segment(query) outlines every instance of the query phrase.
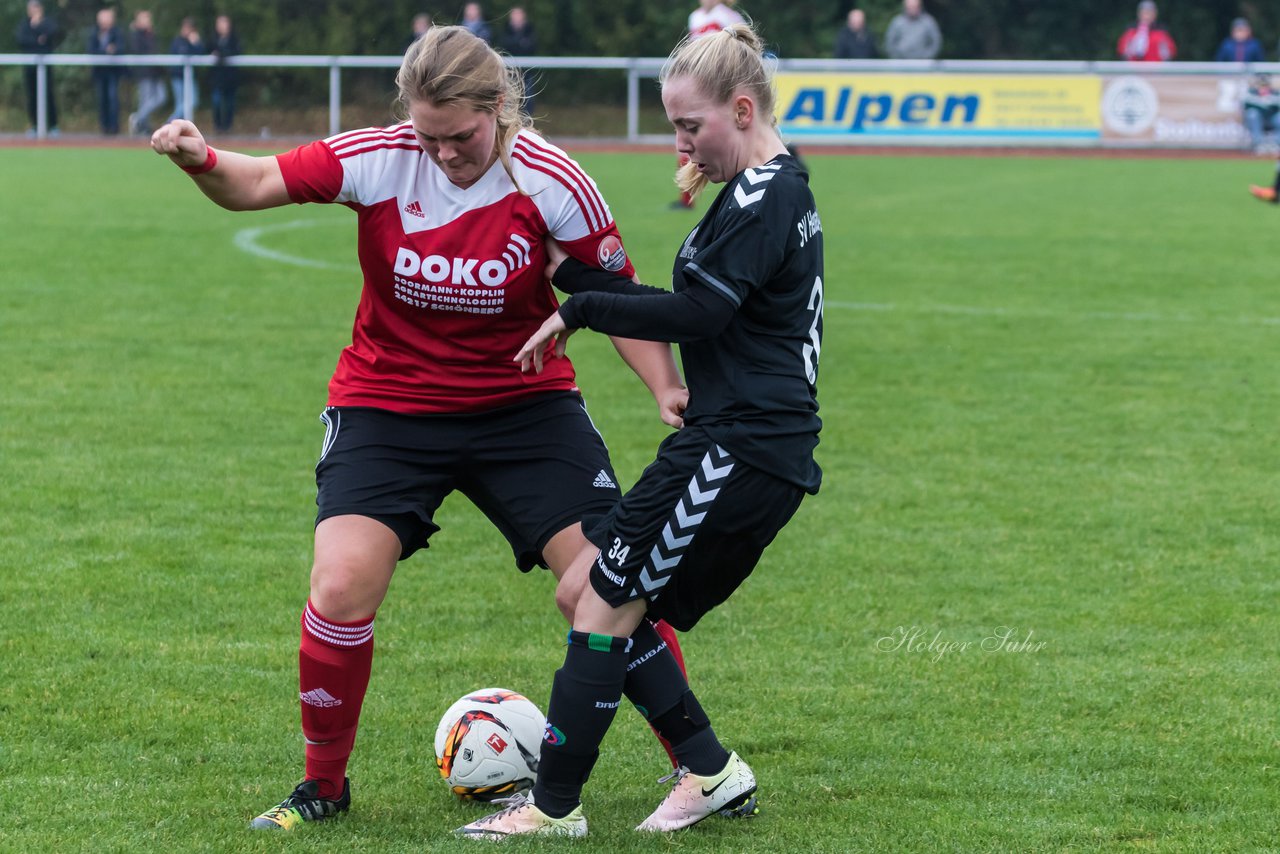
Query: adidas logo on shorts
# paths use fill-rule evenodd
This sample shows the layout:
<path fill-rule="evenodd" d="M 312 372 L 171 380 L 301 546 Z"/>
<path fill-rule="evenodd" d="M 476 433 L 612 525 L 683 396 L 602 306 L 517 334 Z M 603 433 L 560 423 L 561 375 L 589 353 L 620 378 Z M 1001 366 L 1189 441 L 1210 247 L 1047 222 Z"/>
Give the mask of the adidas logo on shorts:
<path fill-rule="evenodd" d="M 605 470 L 600 470 L 593 483 L 593 486 L 599 488 L 616 489 L 617 485 Z"/>

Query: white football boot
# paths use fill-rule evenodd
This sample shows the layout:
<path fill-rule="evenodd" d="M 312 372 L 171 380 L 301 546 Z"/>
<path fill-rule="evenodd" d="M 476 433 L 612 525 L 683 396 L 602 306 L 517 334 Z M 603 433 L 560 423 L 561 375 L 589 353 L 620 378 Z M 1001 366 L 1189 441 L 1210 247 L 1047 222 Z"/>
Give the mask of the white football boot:
<path fill-rule="evenodd" d="M 517 795 L 498 802 L 508 804 L 500 811 L 477 820 L 455 830 L 455 834 L 469 838 L 496 841 L 515 835 L 532 835 L 582 837 L 587 836 L 587 822 L 580 805 L 564 818 L 550 818 L 535 805 L 531 796 Z"/>
<path fill-rule="evenodd" d="M 751 801 L 757 788 L 755 777 L 748 765 L 732 752 L 725 768 L 717 774 L 707 777 L 694 774 L 683 766 L 661 781 L 675 779 L 672 790 L 654 812 L 635 829 L 639 831 L 670 832 L 686 827 L 723 811 L 730 811 Z"/>

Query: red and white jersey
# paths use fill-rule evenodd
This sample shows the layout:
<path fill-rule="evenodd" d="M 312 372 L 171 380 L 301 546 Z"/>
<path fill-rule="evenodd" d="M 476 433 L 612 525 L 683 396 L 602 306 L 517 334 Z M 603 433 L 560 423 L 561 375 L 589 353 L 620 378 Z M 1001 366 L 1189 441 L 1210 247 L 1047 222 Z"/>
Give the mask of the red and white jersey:
<path fill-rule="evenodd" d="M 692 12 L 689 17 L 688 24 L 689 36 L 694 39 L 720 31 L 734 24 L 745 22 L 743 16 L 726 4 L 720 3 L 707 10 L 700 7 Z"/>
<path fill-rule="evenodd" d="M 560 149 L 527 130 L 517 134 L 508 151 L 515 182 L 499 160 L 467 190 L 456 187 L 421 148 L 408 122 L 384 128 L 357 130 L 305 145 L 277 156 L 290 198 L 296 202 L 343 203 L 358 216 L 358 253 L 364 281 L 350 345 L 343 350 L 329 388 L 330 406 L 370 406 L 411 414 L 481 411 L 517 402 L 539 392 L 577 389 L 569 359 L 547 359 L 542 374 L 523 374 L 512 358 L 559 304 L 544 274 L 546 256 L 543 238 L 550 234 L 578 259 L 630 277 L 634 272 L 606 203 L 591 178 Z"/>

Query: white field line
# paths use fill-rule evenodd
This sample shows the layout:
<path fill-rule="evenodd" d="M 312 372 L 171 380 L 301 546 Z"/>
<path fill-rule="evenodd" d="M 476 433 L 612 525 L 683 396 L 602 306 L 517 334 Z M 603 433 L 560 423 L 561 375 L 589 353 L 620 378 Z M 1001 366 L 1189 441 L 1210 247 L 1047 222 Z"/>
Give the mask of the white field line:
<path fill-rule="evenodd" d="M 1167 314 L 1156 312 L 1115 312 L 1107 311 L 1075 312 L 1041 309 L 1026 309 L 938 304 L 904 305 L 891 303 L 853 302 L 826 300 L 823 307 L 874 313 L 903 312 L 907 313 L 1046 320 L 1090 320 L 1184 324 L 1199 324 L 1216 323 L 1251 326 L 1280 326 L 1280 317 L 1213 317 L 1184 314 Z"/>
<path fill-rule="evenodd" d="M 329 225 L 336 221 L 320 221 L 307 219 L 254 228 L 243 229 L 235 234 L 233 244 L 240 250 L 260 258 L 299 267 L 360 273 L 359 266 L 351 264 L 340 264 L 294 255 L 268 248 L 260 244 L 260 238 L 274 234 L 322 225 Z"/>
<path fill-rule="evenodd" d="M 1185 314 L 1166 314 L 1155 312 L 1069 312 L 1041 309 L 1023 309 L 942 304 L 903 305 L 892 303 L 857 302 L 825 300 L 824 307 L 844 310 L 878 313 L 903 312 L 907 313 L 985 317 L 1004 317 L 1012 319 L 1081 320 L 1193 324 L 1218 323 L 1251 326 L 1280 326 L 1280 317 L 1201 317 Z M 289 254 L 260 245 L 260 239 L 273 234 L 330 224 L 334 222 L 305 219 L 267 226 L 244 229 L 235 234 L 233 242 L 238 249 L 260 258 L 299 267 L 359 273 L 359 266 L 351 264 L 340 264 Z"/>

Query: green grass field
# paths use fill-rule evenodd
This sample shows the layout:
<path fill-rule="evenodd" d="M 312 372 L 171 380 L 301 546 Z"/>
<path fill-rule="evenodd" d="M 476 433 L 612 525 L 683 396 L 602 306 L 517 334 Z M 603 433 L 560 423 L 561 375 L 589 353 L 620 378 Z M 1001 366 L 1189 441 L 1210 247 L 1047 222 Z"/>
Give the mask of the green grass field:
<path fill-rule="evenodd" d="M 631 829 L 661 799 L 665 760 L 635 714 L 620 713 L 587 794 L 592 837 L 573 848 L 616 852 L 1265 851 L 1280 849 L 1278 754 L 1280 419 L 1280 291 L 1272 242 L 1280 212 L 1249 199 L 1244 185 L 1271 180 L 1266 161 L 810 156 L 827 248 L 826 328 L 820 375 L 825 480 L 740 592 L 684 639 L 694 683 L 724 740 L 755 767 L 764 814 L 751 822 L 710 821 L 670 839 L 639 838 Z M 283 797 L 302 775 L 296 680 L 297 621 L 307 590 L 320 410 L 337 352 L 347 341 L 359 287 L 350 212 L 314 207 L 235 215 L 209 205 L 184 176 L 140 146 L 137 150 L 0 150 L 0 626 L 0 852 L 461 851 L 448 832 L 482 812 L 453 801 L 434 770 L 431 740 L 439 713 L 466 690 L 497 684 L 526 692 L 544 708 L 564 637 L 547 575 L 520 576 L 498 534 L 463 500 L 447 502 L 433 547 L 402 565 L 379 617 L 374 675 L 353 764 L 355 805 L 347 818 L 288 836 L 249 834 L 246 820 Z M 582 155 L 611 202 L 642 276 L 660 284 L 694 216 L 666 210 L 671 155 Z M 644 391 L 599 336 L 580 334 L 570 344 L 590 406 L 625 482 L 635 479 L 664 432 Z M 306 268 L 240 249 L 236 242 L 324 263 Z M 563 850 L 571 843 L 518 841 L 514 850 Z"/>

